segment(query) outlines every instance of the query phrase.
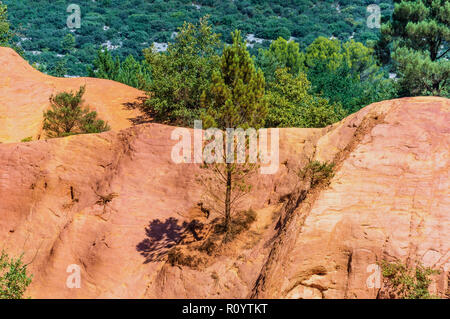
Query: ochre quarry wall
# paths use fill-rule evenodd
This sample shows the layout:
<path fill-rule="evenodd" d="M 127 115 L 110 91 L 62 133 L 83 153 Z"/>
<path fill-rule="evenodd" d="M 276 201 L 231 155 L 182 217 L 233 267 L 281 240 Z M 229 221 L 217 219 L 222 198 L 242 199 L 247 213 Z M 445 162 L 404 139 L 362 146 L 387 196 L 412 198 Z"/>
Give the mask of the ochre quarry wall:
<path fill-rule="evenodd" d="M 45 137 L 42 131 L 43 112 L 50 107 L 49 98 L 52 94 L 56 94 L 63 91 L 77 91 L 81 86 L 85 85 L 84 105 L 97 112 L 100 118 L 108 122 L 113 130 L 120 130 L 131 126 L 138 121 L 142 120 L 142 115 L 139 110 L 133 107 L 141 103 L 140 98 L 145 97 L 145 93 L 120 83 L 108 80 L 91 78 L 58 78 L 46 75 L 33 68 L 14 51 L 10 48 L 0 47 L 0 143 L 19 142 L 25 138 L 41 139 Z"/>
<path fill-rule="evenodd" d="M 187 222 L 201 215 L 199 205 L 205 191 L 196 178 L 205 172 L 196 164 L 175 164 L 171 158 L 172 147 L 178 142 L 171 139 L 174 127 L 150 123 L 130 127 L 128 118 L 140 115 L 121 108 L 121 104 L 139 96 L 141 92 L 110 81 L 90 79 L 57 79 L 45 76 L 22 63 L 14 66 L 15 72 L 7 71 L 15 54 L 8 49 L 1 49 L 0 67 L 8 73 L 0 77 L 0 197 L 0 245 L 12 255 L 23 254 L 34 279 L 26 294 L 35 298 L 377 298 L 381 289 L 368 287 L 367 281 L 373 270 L 371 266 L 382 260 L 398 260 L 411 264 L 418 262 L 442 271 L 433 277 L 432 292 L 444 297 L 448 289 L 450 232 L 450 100 L 443 98 L 426 97 L 406 98 L 372 104 L 342 121 L 324 129 L 280 129 L 280 167 L 276 174 L 254 176 L 249 182 L 255 186 L 242 205 L 255 210 L 257 217 L 250 230 L 241 234 L 222 252 L 198 268 L 170 264 L 167 260 L 168 248 L 176 244 L 177 231 Z M 115 130 L 103 133 L 12 144 L 29 135 L 37 136 L 49 94 L 65 87 L 66 80 L 74 90 L 82 81 L 88 81 L 86 99 Z M 308 187 L 298 173 L 310 159 L 335 162 L 335 174 L 329 184 L 314 188 Z M 68 268 L 73 263 L 81 268 L 81 288 L 67 288 Z M 156 237 L 160 245 L 149 245 Z"/>

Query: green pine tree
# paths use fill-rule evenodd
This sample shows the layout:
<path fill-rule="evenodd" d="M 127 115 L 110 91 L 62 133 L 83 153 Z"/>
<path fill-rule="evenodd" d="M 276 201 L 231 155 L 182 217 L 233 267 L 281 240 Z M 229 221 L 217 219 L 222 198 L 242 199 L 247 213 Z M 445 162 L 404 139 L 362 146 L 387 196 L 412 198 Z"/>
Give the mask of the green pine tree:
<path fill-rule="evenodd" d="M 450 84 L 448 79 L 450 74 L 449 48 L 450 38 L 450 0 L 395 0 L 395 6 L 392 19 L 382 26 L 382 35 L 380 41 L 380 50 L 393 50 L 391 56 L 395 64 L 398 75 L 399 94 L 403 96 L 428 95 L 434 95 L 449 96 L 450 90 Z"/>
<path fill-rule="evenodd" d="M 269 82 L 275 81 L 275 74 L 277 69 L 281 68 L 285 68 L 294 76 L 298 75 L 300 72 L 305 70 L 304 62 L 305 58 L 304 54 L 299 50 L 299 44 L 293 41 L 288 41 L 281 37 L 274 41 L 273 41 L 268 50 L 260 49 L 256 61 L 257 65 L 262 68 L 267 83 Z"/>
<path fill-rule="evenodd" d="M 307 71 L 308 77 L 312 85 L 312 93 L 327 98 L 331 104 L 340 103 L 345 110 L 352 113 L 371 103 L 392 98 L 396 93 L 391 89 L 392 85 L 392 80 L 386 79 L 383 71 L 377 64 L 372 49 L 359 42 L 352 40 L 343 43 L 336 39 L 331 40 L 324 37 L 319 37 L 306 48 L 305 59 L 308 67 Z"/>
<path fill-rule="evenodd" d="M 9 46 L 11 40 L 13 36 L 13 35 L 10 29 L 10 25 L 8 20 L 7 17 L 7 6 L 3 4 L 2 5 L 0 1 L 0 46 Z"/>
<path fill-rule="evenodd" d="M 112 80 L 114 80 L 142 90 L 146 90 L 151 82 L 151 74 L 150 67 L 145 60 L 141 62 L 137 61 L 132 55 L 129 55 L 124 61 L 120 63 L 120 69 L 117 77 Z"/>
<path fill-rule="evenodd" d="M 233 44 L 225 48 L 220 62 L 220 71 L 215 71 L 212 76 L 211 95 L 209 100 L 203 100 L 208 97 L 205 90 L 202 97 L 203 103 L 207 110 L 207 114 L 204 116 L 206 127 L 215 127 L 221 129 L 241 127 L 245 129 L 249 127 L 258 128 L 263 126 L 265 117 L 267 110 L 267 104 L 264 98 L 265 90 L 265 80 L 262 70 L 256 70 L 252 59 L 241 36 L 240 31 L 236 31 L 232 34 Z"/>
<path fill-rule="evenodd" d="M 51 109 L 44 112 L 44 121 L 43 128 L 46 132 L 46 135 L 51 138 L 58 137 L 62 137 L 77 134 L 98 133 L 110 130 L 110 128 L 106 122 L 97 118 L 97 113 L 81 106 L 83 102 L 82 98 L 85 92 L 85 86 L 81 86 L 78 92 L 65 92 L 59 93 L 50 97 Z"/>
<path fill-rule="evenodd" d="M 220 64 L 220 70 L 213 72 L 211 89 L 208 95 L 205 90 L 201 97 L 202 105 L 206 110 L 203 118 L 204 128 L 216 128 L 221 130 L 241 128 L 245 130 L 249 128 L 257 129 L 263 127 L 267 112 L 267 104 L 265 98 L 265 80 L 261 70 L 257 71 L 239 31 L 235 31 L 232 35 L 233 44 L 224 48 Z M 233 206 L 237 200 L 246 194 L 251 188 L 245 180 L 256 167 L 255 163 L 249 163 L 248 157 L 244 163 L 228 162 L 225 153 L 223 164 L 217 163 L 212 164 L 213 171 L 216 175 L 220 194 L 215 194 L 214 198 L 219 198 L 223 205 L 224 227 L 228 239 L 231 231 Z M 225 147 L 226 139 L 223 141 Z"/>
<path fill-rule="evenodd" d="M 120 61 L 119 57 L 113 58 L 110 52 L 105 48 L 104 50 L 100 50 L 97 52 L 97 56 L 93 62 L 93 68 L 88 66 L 87 70 L 90 77 L 108 79 L 122 83 L 143 90 L 147 89 L 151 81 L 151 74 L 150 67 L 146 61 L 138 61 L 130 54 L 124 61 Z"/>
<path fill-rule="evenodd" d="M 113 59 L 112 55 L 109 52 L 107 48 L 103 50 L 98 50 L 97 55 L 93 62 L 93 68 L 88 66 L 88 76 L 93 77 L 113 80 L 117 78 L 120 68 L 120 62 L 119 58 Z"/>
<path fill-rule="evenodd" d="M 61 44 L 63 51 L 65 54 L 70 53 L 74 50 L 76 42 L 74 35 L 70 33 L 68 33 L 63 39 Z"/>
<path fill-rule="evenodd" d="M 58 60 L 53 69 L 51 73 L 52 76 L 59 77 L 63 77 L 67 74 L 68 70 L 67 68 L 66 57 L 62 58 L 63 59 Z"/>

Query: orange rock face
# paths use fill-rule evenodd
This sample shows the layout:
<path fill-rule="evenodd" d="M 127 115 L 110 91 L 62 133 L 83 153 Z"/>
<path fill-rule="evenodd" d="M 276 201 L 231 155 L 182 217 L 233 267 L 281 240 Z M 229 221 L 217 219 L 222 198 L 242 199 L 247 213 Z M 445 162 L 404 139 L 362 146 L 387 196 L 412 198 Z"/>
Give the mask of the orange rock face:
<path fill-rule="evenodd" d="M 113 130 L 120 130 L 131 126 L 134 119 L 138 119 L 142 115 L 138 111 L 127 106 L 138 102 L 139 97 L 146 96 L 143 92 L 114 81 L 90 78 L 57 78 L 43 74 L 32 67 L 15 52 L 9 48 L 0 47 L 0 143 L 18 142 L 25 138 L 30 137 L 34 139 L 44 138 L 42 131 L 43 111 L 50 107 L 49 98 L 51 94 L 56 94 L 63 91 L 77 91 L 82 85 L 86 85 L 85 101 L 84 105 L 97 112 L 100 118 L 108 122 Z"/>
<path fill-rule="evenodd" d="M 292 222 L 286 226 L 285 238 L 274 263 L 267 275 L 265 285 L 256 296 L 265 297 L 375 298 L 379 295 L 377 269 L 377 262 L 399 260 L 409 265 L 419 262 L 426 266 L 441 270 L 430 290 L 434 293 L 443 297 L 448 289 L 448 275 L 450 260 L 450 104 L 449 99 L 420 97 L 389 101 L 373 104 L 346 119 L 319 139 L 317 146 L 316 158 L 320 160 L 339 159 L 336 174 L 328 188 L 324 189 L 312 200 L 299 206 L 295 211 Z"/>
<path fill-rule="evenodd" d="M 221 252 L 202 267 L 172 266 L 167 259 L 168 249 L 177 245 L 186 223 L 202 215 L 199 205 L 206 191 L 195 178 L 205 172 L 196 164 L 175 164 L 170 156 L 176 142 L 170 138 L 175 127 L 153 124 L 144 124 L 116 131 L 23 143 L 0 144 L 0 243 L 12 256 L 25 252 L 24 259 L 34 277 L 27 294 L 35 298 L 376 298 L 380 292 L 381 277 L 377 275 L 377 263 L 382 260 L 397 260 L 410 264 L 418 262 L 442 271 L 433 277 L 432 292 L 443 297 L 448 289 L 450 234 L 450 101 L 444 98 L 418 97 L 376 103 L 325 129 L 280 129 L 280 167 L 275 175 L 255 175 L 250 181 L 254 188 L 241 205 L 256 211 L 257 218 L 248 231 L 240 235 Z M 327 185 L 312 189 L 307 187 L 299 172 L 312 159 L 336 162 L 335 175 Z M 0 132 L 15 141 L 26 135 L 0 126 Z M 16 112 L 22 123 L 38 123 L 42 108 L 33 119 L 28 119 L 26 113 Z M 102 93 L 104 84 L 122 88 L 120 84 L 99 80 L 92 88 Z M 81 271 L 80 289 L 71 285 L 75 268 Z M 29 86 L 24 94 L 39 96 Z M 4 120 L 6 111 L 2 107 L 0 117 Z M 6 90 L 18 92 L 20 85 Z"/>

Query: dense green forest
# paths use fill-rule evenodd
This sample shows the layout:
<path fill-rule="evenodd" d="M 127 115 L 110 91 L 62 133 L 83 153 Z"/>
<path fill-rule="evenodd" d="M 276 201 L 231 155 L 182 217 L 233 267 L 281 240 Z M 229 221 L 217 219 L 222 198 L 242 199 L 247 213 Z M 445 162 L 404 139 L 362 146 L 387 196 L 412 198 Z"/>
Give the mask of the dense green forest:
<path fill-rule="evenodd" d="M 166 43 L 173 39 L 174 34 L 184 21 L 193 23 L 205 15 L 209 15 L 215 33 L 221 34 L 223 42 L 231 43 L 231 32 L 239 28 L 244 37 L 251 35 L 256 38 L 255 44 L 250 53 L 256 53 L 259 47 L 269 47 L 270 41 L 259 43 L 258 39 L 274 40 L 281 36 L 286 39 L 293 37 L 303 49 L 320 36 L 335 37 L 341 40 L 352 38 L 363 43 L 377 39 L 380 30 L 368 28 L 366 22 L 368 15 L 367 6 L 374 3 L 380 5 L 382 16 L 389 16 L 393 8 L 392 0 L 274 0 L 270 1 L 262 0 L 227 1 L 221 0 L 165 0 L 83 0 L 64 1 L 60 0 L 2 0 L 8 7 L 8 14 L 12 29 L 17 35 L 14 40 L 23 48 L 28 62 L 38 62 L 42 71 L 55 75 L 87 75 L 87 66 L 91 65 L 100 46 L 109 46 L 115 56 L 123 60 L 131 54 L 137 59 L 142 59 L 142 50 L 154 43 Z M 81 7 L 81 28 L 69 30 L 65 23 L 70 13 L 66 12 L 68 5 L 74 3 Z"/>

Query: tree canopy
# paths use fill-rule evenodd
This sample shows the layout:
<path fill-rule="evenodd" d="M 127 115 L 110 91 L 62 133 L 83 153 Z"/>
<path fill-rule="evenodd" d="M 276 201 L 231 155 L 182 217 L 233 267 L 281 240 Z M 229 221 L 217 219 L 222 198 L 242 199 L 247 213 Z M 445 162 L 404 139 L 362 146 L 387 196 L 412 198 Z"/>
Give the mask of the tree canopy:
<path fill-rule="evenodd" d="M 93 62 L 93 68 L 88 67 L 88 74 L 90 77 L 94 77 L 113 80 L 143 90 L 147 89 L 149 87 L 151 80 L 151 68 L 145 60 L 141 61 L 136 60 L 131 54 L 122 62 L 117 55 L 115 59 L 106 48 L 103 50 L 99 50 L 96 57 Z"/>
<path fill-rule="evenodd" d="M 156 120 L 168 123 L 182 125 L 192 125 L 194 120 L 200 118 L 200 99 L 203 92 L 209 88 L 213 72 L 219 68 L 219 53 L 222 46 L 219 35 L 213 32 L 212 27 L 206 18 L 201 18 L 197 24 L 185 23 L 179 30 L 173 43 L 170 43 L 167 52 L 157 52 L 153 46 L 145 51 L 145 58 L 151 69 L 152 75 L 152 80 L 148 88 L 149 99 L 146 104 L 147 111 L 154 113 Z"/>
<path fill-rule="evenodd" d="M 100 48 L 107 48 L 122 61 L 131 54 L 136 60 L 141 61 L 143 57 L 142 50 L 151 46 L 155 42 L 159 44 L 172 42 L 173 34 L 184 22 L 193 23 L 205 15 L 209 15 L 214 33 L 222 34 L 224 42 L 231 43 L 231 32 L 237 29 L 241 30 L 244 40 L 248 34 L 263 41 L 249 39 L 255 50 L 261 47 L 268 47 L 271 41 L 281 37 L 294 40 L 300 44 L 300 48 L 304 48 L 319 36 L 329 37 L 333 36 L 345 41 L 351 36 L 364 43 L 368 40 L 377 38 L 378 30 L 368 28 L 366 23 L 367 15 L 366 6 L 371 3 L 366 0 L 343 0 L 339 1 L 293 0 L 289 1 L 281 0 L 253 0 L 239 1 L 205 0 L 190 1 L 180 0 L 151 0 L 147 1 L 119 0 L 75 1 L 81 7 L 81 28 L 69 30 L 66 24 L 68 2 L 64 1 L 46 0 L 32 1 L 32 7 L 30 1 L 2 0 L 8 7 L 12 30 L 21 36 L 14 37 L 14 42 L 19 44 L 25 51 L 25 57 L 32 63 L 38 62 L 50 73 L 59 59 L 59 55 L 66 53 L 62 41 L 69 31 L 76 39 L 75 50 L 68 55 L 68 75 L 87 76 L 86 66 L 91 66 Z M 390 14 L 392 5 L 392 0 L 378 0 L 383 13 Z"/>
<path fill-rule="evenodd" d="M 450 63 L 448 59 L 450 50 L 450 2 L 446 0 L 395 0 L 395 6 L 391 20 L 382 25 L 382 34 L 378 46 L 378 55 L 384 58 L 385 63 L 388 59 L 390 52 L 398 78 L 399 95 L 403 96 L 426 95 L 433 95 L 450 96 L 450 84 L 448 79 L 450 75 Z"/>
<path fill-rule="evenodd" d="M 9 22 L 7 18 L 7 9 L 6 5 L 0 3 L 0 46 L 8 46 L 12 38 L 12 35 Z"/>
<path fill-rule="evenodd" d="M 260 49 L 255 62 L 261 67 L 268 82 L 274 81 L 275 71 L 280 68 L 286 68 L 288 72 L 294 75 L 298 75 L 300 71 L 305 71 L 305 59 L 304 54 L 300 51 L 299 44 L 294 41 L 288 41 L 281 37 L 271 43 L 269 49 Z"/>
<path fill-rule="evenodd" d="M 392 88 L 392 81 L 387 79 L 383 71 L 378 65 L 372 49 L 363 45 L 362 43 L 351 40 L 343 43 L 336 39 L 327 39 L 320 36 L 305 50 L 305 62 L 307 66 L 308 79 L 312 82 L 312 92 L 323 97 L 328 99 L 331 103 L 340 103 L 344 109 L 350 112 L 354 112 L 371 103 L 386 99 L 392 98 L 396 95 Z"/>
<path fill-rule="evenodd" d="M 339 104 L 330 105 L 327 99 L 310 94 L 311 88 L 310 82 L 307 78 L 305 73 L 301 73 L 295 76 L 289 73 L 288 70 L 284 69 L 277 69 L 275 76 L 276 80 L 268 84 L 268 89 L 267 93 L 269 110 L 266 122 L 267 127 L 324 127 L 340 120 L 348 113 L 341 108 L 343 107 Z"/>
<path fill-rule="evenodd" d="M 52 108 L 44 112 L 44 121 L 43 128 L 46 132 L 47 137 L 53 138 L 56 137 L 62 137 L 76 134 L 97 133 L 103 132 L 108 130 L 111 128 L 103 120 L 97 119 L 97 114 L 95 111 L 91 111 L 86 107 L 82 107 L 83 102 L 82 98 L 85 92 L 85 86 L 81 86 L 78 92 L 62 92 L 55 95 L 51 95 L 49 99 Z"/>

